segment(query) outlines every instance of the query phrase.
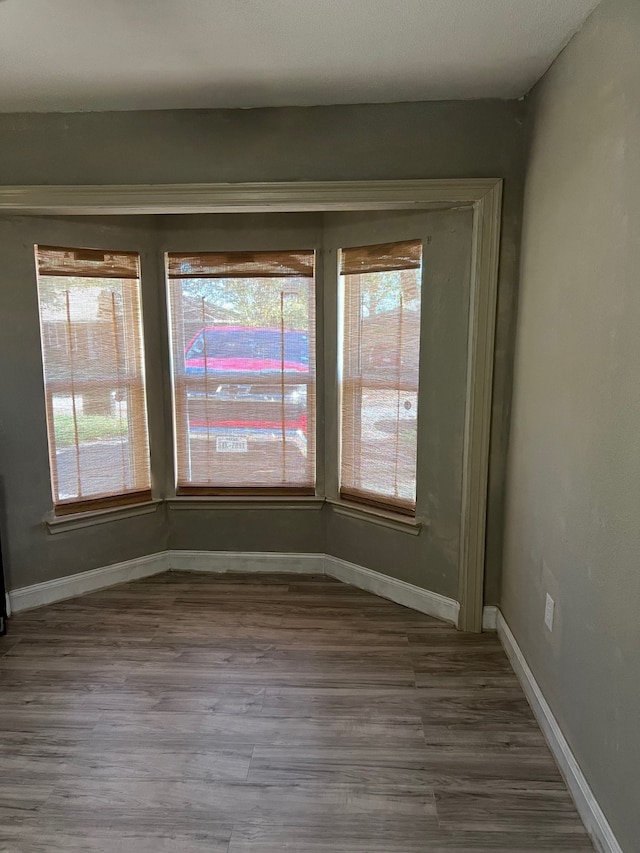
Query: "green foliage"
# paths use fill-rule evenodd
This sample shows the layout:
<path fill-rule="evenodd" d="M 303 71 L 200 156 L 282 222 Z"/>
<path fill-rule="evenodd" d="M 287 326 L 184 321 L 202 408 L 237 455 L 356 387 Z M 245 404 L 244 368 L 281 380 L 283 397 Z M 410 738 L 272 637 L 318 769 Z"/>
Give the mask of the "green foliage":
<path fill-rule="evenodd" d="M 374 315 L 399 309 L 401 298 L 406 309 L 419 304 L 420 270 L 395 271 L 367 273 L 360 276 L 362 313 L 364 317 L 370 317 Z"/>
<path fill-rule="evenodd" d="M 205 299 L 207 307 L 216 306 L 226 311 L 230 311 L 241 325 L 279 326 L 281 321 L 281 294 L 284 293 L 284 318 L 285 326 L 290 329 L 307 329 L 309 321 L 309 302 L 306 282 L 289 278 L 251 279 L 187 279 L 182 282 L 183 294 L 197 300 Z"/>
<path fill-rule="evenodd" d="M 91 441 L 115 439 L 127 434 L 127 421 L 126 417 L 121 420 L 117 417 L 106 415 L 77 415 L 77 421 L 78 435 L 79 441 Z M 75 445 L 75 436 L 73 414 L 54 414 L 54 423 L 56 443 L 57 448 Z"/>
<path fill-rule="evenodd" d="M 287 278 L 252 278 L 248 279 L 186 279 L 182 282 L 183 294 L 195 300 L 205 299 L 207 307 L 216 307 L 233 312 L 239 324 L 274 326 L 279 326 L 281 319 L 281 293 L 284 293 L 284 319 L 286 327 L 292 329 L 304 329 L 308 326 L 310 310 L 308 292 L 306 280 Z M 361 290 L 362 310 L 365 317 L 399 308 L 401 295 L 406 308 L 419 302 L 420 271 L 404 270 L 365 274 L 361 276 Z"/>
<path fill-rule="evenodd" d="M 71 295 L 76 290 L 93 292 L 98 299 L 97 293 L 104 294 L 104 299 L 110 301 L 113 287 L 107 279 L 94 279 L 69 276 L 60 277 L 56 276 L 40 276 L 39 281 L 39 298 L 41 309 L 63 312 L 66 307 L 66 298 L 67 290 Z"/>

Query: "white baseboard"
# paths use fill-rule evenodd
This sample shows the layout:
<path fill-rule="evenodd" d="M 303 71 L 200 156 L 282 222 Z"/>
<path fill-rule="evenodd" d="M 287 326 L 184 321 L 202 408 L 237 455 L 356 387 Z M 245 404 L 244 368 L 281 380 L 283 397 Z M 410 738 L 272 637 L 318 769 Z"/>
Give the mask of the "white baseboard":
<path fill-rule="evenodd" d="M 161 552 L 120 563 L 25 587 L 12 590 L 8 594 L 11 611 L 15 613 L 73 597 L 122 583 L 167 571 L 166 552 Z"/>
<path fill-rule="evenodd" d="M 328 555 L 308 553 L 227 552 L 175 550 L 168 552 L 168 566 L 173 570 L 204 572 L 273 572 L 326 574 L 395 602 L 457 625 L 459 605 L 456 601 L 352 563 Z"/>
<path fill-rule="evenodd" d="M 453 624 L 457 625 L 459 609 L 459 603 L 452 599 L 369 569 L 329 555 L 325 555 L 325 573 L 344 582 L 423 613 Z"/>
<path fill-rule="evenodd" d="M 535 716 L 563 775 L 581 818 L 598 851 L 602 853 L 624 853 L 621 848 L 580 767 L 516 640 L 502 614 L 498 610 L 497 617 L 497 631 L 505 651 L 520 682 Z"/>
<path fill-rule="evenodd" d="M 179 550 L 167 551 L 169 570 L 221 573 L 228 572 L 277 572 L 307 574 L 324 574 L 324 555 L 315 553 L 242 552 Z"/>
<path fill-rule="evenodd" d="M 313 553 L 239 552 L 222 552 L 183 550 L 171 550 L 10 591 L 7 595 L 8 612 L 19 612 L 133 580 L 172 570 L 221 573 L 228 572 L 280 572 L 310 574 L 325 574 L 410 608 L 456 625 L 458 620 L 459 603 L 452 599 L 329 555 Z M 488 605 L 483 612 L 483 629 L 496 631 L 574 799 L 578 812 L 598 850 L 602 853 L 624 853 L 621 848 L 510 629 L 498 608 Z"/>
<path fill-rule="evenodd" d="M 226 552 L 183 550 L 172 550 L 11 591 L 8 598 L 13 612 L 29 609 L 117 584 L 169 570 L 218 573 L 231 572 L 276 572 L 306 574 L 325 574 L 415 610 L 456 625 L 458 620 L 459 605 L 457 601 L 383 574 L 329 555 L 314 553 L 242 552 Z"/>
<path fill-rule="evenodd" d="M 482 627 L 484 631 L 496 631 L 497 629 L 498 606 L 485 606 L 483 609 Z"/>

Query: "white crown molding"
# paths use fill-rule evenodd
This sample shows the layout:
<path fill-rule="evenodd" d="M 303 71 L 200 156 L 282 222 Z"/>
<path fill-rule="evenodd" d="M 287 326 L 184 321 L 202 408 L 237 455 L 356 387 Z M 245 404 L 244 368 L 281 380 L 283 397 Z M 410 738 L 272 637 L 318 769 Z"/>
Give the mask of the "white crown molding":
<path fill-rule="evenodd" d="M 167 568 L 166 552 L 161 552 L 111 565 L 21 588 L 11 590 L 8 594 L 11 611 L 15 613 L 63 600 L 122 583 L 164 572 Z"/>
<path fill-rule="evenodd" d="M 468 207 L 473 209 L 473 252 L 471 273 L 468 336 L 467 385 L 463 455 L 459 582 L 459 627 L 467 631 L 480 631 L 482 627 L 487 495 L 498 266 L 501 214 L 502 180 L 498 178 L 465 178 L 386 181 L 361 181 L 124 185 L 0 186 L 0 214 L 79 215 L 232 212 L 280 212 Z"/>
<path fill-rule="evenodd" d="M 497 629 L 499 637 L 516 675 L 520 682 L 531 707 L 569 789 L 579 814 L 598 851 L 602 853 L 624 853 L 621 848 L 562 731 L 515 638 L 501 612 L 497 612 Z"/>
<path fill-rule="evenodd" d="M 231 212 L 281 212 L 413 208 L 417 206 L 447 206 L 465 204 L 474 205 L 501 183 L 497 178 L 466 179 L 249 183 L 216 183 L 129 185 L 21 185 L 0 187 L 0 213 L 58 215 L 141 214 Z"/>

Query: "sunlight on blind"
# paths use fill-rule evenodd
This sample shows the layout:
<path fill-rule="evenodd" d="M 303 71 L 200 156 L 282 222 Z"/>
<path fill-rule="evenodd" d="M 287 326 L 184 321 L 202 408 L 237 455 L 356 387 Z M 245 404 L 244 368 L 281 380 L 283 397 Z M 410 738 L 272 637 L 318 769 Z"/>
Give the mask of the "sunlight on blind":
<path fill-rule="evenodd" d="M 167 270 L 170 306 L 177 483 L 179 493 L 213 494 L 231 491 L 242 494 L 313 494 L 315 481 L 315 320 L 314 251 L 267 252 L 168 253 Z"/>
<path fill-rule="evenodd" d="M 422 246 L 420 240 L 343 249 L 340 254 L 340 274 L 342 311 L 341 408 L 341 458 L 340 493 L 342 497 L 409 514 L 415 513 L 416 487 L 418 377 Z"/>
<path fill-rule="evenodd" d="M 35 246 L 39 305 L 53 499 L 57 514 L 143 501 L 151 498 L 138 254 Z"/>

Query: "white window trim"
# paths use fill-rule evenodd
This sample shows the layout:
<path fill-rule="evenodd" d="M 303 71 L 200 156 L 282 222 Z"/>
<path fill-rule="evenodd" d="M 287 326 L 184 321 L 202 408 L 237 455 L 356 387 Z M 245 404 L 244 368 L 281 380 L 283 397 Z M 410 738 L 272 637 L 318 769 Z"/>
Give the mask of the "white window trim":
<path fill-rule="evenodd" d="M 428 520 L 406 515 L 388 510 L 379 509 L 374 507 L 347 501 L 343 499 L 335 500 L 327 498 L 326 502 L 337 515 L 353 518 L 414 535 L 419 535 L 424 527 L 428 527 Z"/>
<path fill-rule="evenodd" d="M 218 496 L 185 496 L 169 497 L 166 502 L 170 510 L 236 509 L 285 510 L 305 510 L 318 511 L 322 509 L 325 499 L 319 496 L 288 497 L 284 496 L 240 496 L 236 497 L 232 495 Z"/>
<path fill-rule="evenodd" d="M 89 510 L 68 515 L 56 516 L 53 511 L 46 515 L 44 521 L 49 534 L 57 534 L 109 522 L 154 513 L 165 502 L 157 498 L 139 503 L 97 510 Z"/>
<path fill-rule="evenodd" d="M 460 527 L 459 599 L 461 603 L 459 626 L 462 630 L 481 631 L 482 621 L 488 470 L 502 188 L 502 180 L 497 178 L 393 181 L 350 181 L 306 182 L 73 186 L 0 186 L 0 214 L 78 215 L 240 212 L 279 212 L 429 208 L 451 208 L 469 204 L 474 212 L 472 265 L 468 343 L 468 361 L 463 464 L 463 488 Z"/>

